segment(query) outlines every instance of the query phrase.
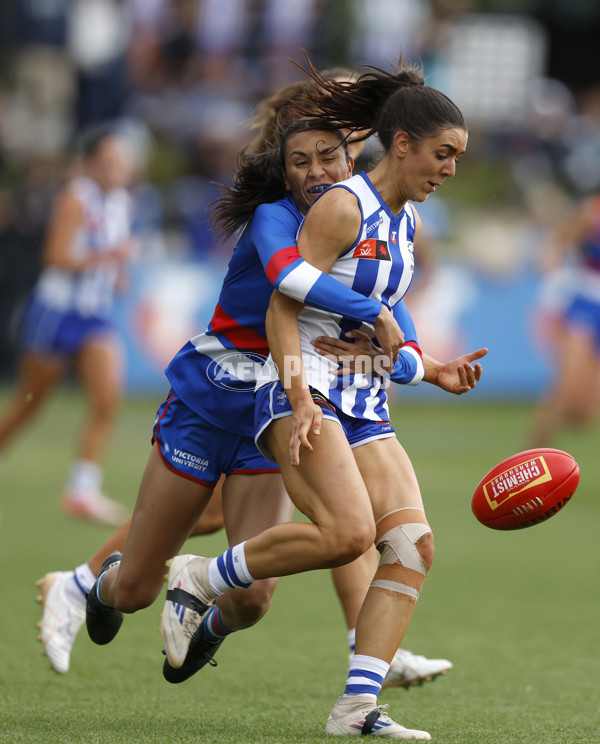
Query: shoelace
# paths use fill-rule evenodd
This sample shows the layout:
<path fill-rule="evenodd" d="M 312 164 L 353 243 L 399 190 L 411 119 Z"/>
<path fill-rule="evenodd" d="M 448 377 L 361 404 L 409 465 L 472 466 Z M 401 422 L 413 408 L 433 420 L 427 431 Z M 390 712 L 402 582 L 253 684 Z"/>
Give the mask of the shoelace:
<path fill-rule="evenodd" d="M 209 652 L 204 652 L 203 657 L 209 665 L 215 667 L 218 665 L 216 660 L 214 658 Z"/>
<path fill-rule="evenodd" d="M 365 720 L 363 725 L 361 729 L 361 735 L 369 735 L 372 731 L 374 726 L 381 716 L 390 717 L 384 713 L 384 709 L 389 708 L 388 704 L 384 704 L 376 707 L 365 716 Z"/>
<path fill-rule="evenodd" d="M 185 636 L 191 639 L 196 632 L 200 626 L 202 618 L 198 613 L 192 611 L 189 616 L 184 619 L 183 626 L 183 632 Z"/>

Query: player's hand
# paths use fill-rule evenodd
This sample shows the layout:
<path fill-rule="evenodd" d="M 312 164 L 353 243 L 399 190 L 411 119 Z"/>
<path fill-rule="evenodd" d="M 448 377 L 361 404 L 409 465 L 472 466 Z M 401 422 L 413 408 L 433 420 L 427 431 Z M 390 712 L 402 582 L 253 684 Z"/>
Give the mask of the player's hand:
<path fill-rule="evenodd" d="M 482 348 L 474 352 L 463 355 L 440 366 L 436 373 L 435 378 L 433 382 L 442 389 L 448 392 L 456 395 L 460 395 L 470 391 L 474 388 L 481 378 L 482 374 L 482 367 L 476 360 L 483 358 L 488 352 L 488 348 Z"/>
<path fill-rule="evenodd" d="M 383 360 L 382 364 L 382 368 L 389 373 L 393 372 L 394 363 L 397 359 L 400 346 L 404 343 L 404 335 L 393 315 L 392 311 L 388 307 L 384 305 L 374 325 L 375 334 L 381 347 Z"/>
<path fill-rule="evenodd" d="M 344 365 L 337 372 L 338 377 L 356 372 L 356 361 L 358 357 L 367 357 L 371 359 L 371 370 L 373 366 L 373 360 L 380 359 L 383 354 L 382 349 L 374 344 L 367 334 L 358 330 L 353 330 L 346 333 L 345 337 L 355 339 L 352 342 L 333 337 L 320 336 L 310 342 L 318 353 L 335 362 Z M 364 368 L 359 371 L 368 371 Z"/>
<path fill-rule="evenodd" d="M 290 443 L 289 448 L 291 465 L 296 468 L 300 463 L 300 452 L 301 448 L 309 452 L 313 452 L 313 448 L 308 438 L 310 434 L 319 435 L 323 416 L 322 409 L 312 401 L 312 398 L 307 398 L 295 406 L 291 421 Z"/>

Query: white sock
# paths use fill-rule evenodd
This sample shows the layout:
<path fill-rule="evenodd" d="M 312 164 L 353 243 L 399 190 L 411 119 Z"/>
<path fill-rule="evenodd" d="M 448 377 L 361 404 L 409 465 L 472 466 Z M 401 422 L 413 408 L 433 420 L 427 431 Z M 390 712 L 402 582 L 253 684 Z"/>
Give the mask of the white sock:
<path fill-rule="evenodd" d="M 351 628 L 353 629 L 348 630 L 348 642 L 349 648 L 352 653 L 354 653 L 355 649 L 356 628 Z"/>
<path fill-rule="evenodd" d="M 103 475 L 101 466 L 97 463 L 90 461 L 78 460 L 71 468 L 67 484 L 67 490 L 83 497 L 87 494 L 92 493 L 97 493 L 101 490 L 102 478 Z"/>
<path fill-rule="evenodd" d="M 87 563 L 83 563 L 74 570 L 75 578 L 81 593 L 86 594 L 91 590 L 97 578 L 92 571 Z"/>
<path fill-rule="evenodd" d="M 90 588 L 85 589 L 79 579 L 77 573 L 83 567 L 79 566 L 74 572 L 72 577 L 68 579 L 65 585 L 65 595 L 69 603 L 81 609 L 85 609 L 86 603 L 86 595 Z M 89 573 L 91 573 L 88 568 Z"/>

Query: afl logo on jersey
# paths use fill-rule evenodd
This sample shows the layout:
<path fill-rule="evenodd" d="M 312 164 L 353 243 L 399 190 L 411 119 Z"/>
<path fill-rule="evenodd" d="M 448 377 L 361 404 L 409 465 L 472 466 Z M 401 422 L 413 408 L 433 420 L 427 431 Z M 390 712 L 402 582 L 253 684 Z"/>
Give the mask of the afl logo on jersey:
<path fill-rule="evenodd" d="M 374 239 L 366 239 L 359 243 L 354 250 L 353 255 L 354 258 L 364 258 L 369 259 L 390 261 L 391 259 L 387 242 L 382 240 Z"/>
<path fill-rule="evenodd" d="M 265 362 L 265 357 L 254 352 L 232 352 L 222 353 L 214 358 L 206 368 L 206 375 L 211 383 L 223 389 L 240 392 L 245 392 L 254 390 L 259 375 Z"/>

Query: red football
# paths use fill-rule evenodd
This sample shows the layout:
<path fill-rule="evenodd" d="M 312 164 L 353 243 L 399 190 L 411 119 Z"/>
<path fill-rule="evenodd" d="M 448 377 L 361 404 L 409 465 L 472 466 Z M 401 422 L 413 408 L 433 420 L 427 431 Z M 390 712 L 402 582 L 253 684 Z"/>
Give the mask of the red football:
<path fill-rule="evenodd" d="M 559 511 L 570 499 L 577 487 L 580 473 L 578 464 L 570 454 L 560 450 L 548 448 L 540 448 L 522 452 L 505 459 L 488 472 L 478 485 L 472 498 L 472 511 L 476 518 L 487 527 L 499 530 L 513 530 L 535 525 L 548 519 Z"/>

